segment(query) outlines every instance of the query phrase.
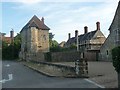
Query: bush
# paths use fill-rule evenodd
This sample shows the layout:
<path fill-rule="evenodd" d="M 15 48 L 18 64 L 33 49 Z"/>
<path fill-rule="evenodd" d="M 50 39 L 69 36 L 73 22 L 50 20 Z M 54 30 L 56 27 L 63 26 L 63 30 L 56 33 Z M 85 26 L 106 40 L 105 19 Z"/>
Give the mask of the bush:
<path fill-rule="evenodd" d="M 48 52 L 44 54 L 45 58 L 46 61 L 51 62 L 52 60 L 51 56 L 51 52 Z"/>
<path fill-rule="evenodd" d="M 120 46 L 116 47 L 112 49 L 112 57 L 113 65 L 115 68 L 115 69 L 119 74 L 120 72 Z"/>
<path fill-rule="evenodd" d="M 60 52 L 61 50 L 62 49 L 58 46 L 54 47 L 50 47 L 50 52 Z"/>
<path fill-rule="evenodd" d="M 12 44 L 8 46 L 2 46 L 2 60 L 9 60 L 18 59 L 20 49 L 20 45 L 14 44 L 13 46 Z"/>

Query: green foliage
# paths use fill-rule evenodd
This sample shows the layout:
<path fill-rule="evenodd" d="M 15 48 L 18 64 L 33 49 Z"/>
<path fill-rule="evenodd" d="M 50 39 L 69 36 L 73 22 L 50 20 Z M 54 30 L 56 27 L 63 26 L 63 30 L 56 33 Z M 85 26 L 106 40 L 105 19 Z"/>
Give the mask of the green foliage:
<path fill-rule="evenodd" d="M 120 73 L 120 46 L 116 47 L 112 49 L 112 54 L 113 66 L 114 66 L 116 71 L 119 73 Z"/>
<path fill-rule="evenodd" d="M 14 44 L 19 46 L 20 44 L 21 46 L 21 38 L 20 34 L 16 34 L 18 35 L 14 38 Z"/>
<path fill-rule="evenodd" d="M 51 52 L 48 52 L 44 54 L 45 58 L 46 61 L 51 62 L 52 60 L 51 56 Z"/>
<path fill-rule="evenodd" d="M 53 47 L 51 47 L 50 50 L 50 52 L 60 52 L 61 51 L 61 47 L 57 46 Z"/>
<path fill-rule="evenodd" d="M 55 40 L 50 40 L 50 51 L 53 52 L 59 51 L 60 48 L 58 42 Z"/>
<path fill-rule="evenodd" d="M 75 49 L 76 51 L 77 47 L 75 44 L 73 44 L 68 48 L 71 49 Z"/>
<path fill-rule="evenodd" d="M 59 46 L 58 45 L 58 42 L 55 40 L 50 40 L 50 48 L 55 47 Z"/>
<path fill-rule="evenodd" d="M 3 49 L 9 46 L 8 45 L 5 41 L 4 41 L 2 41 L 2 47 Z"/>
<path fill-rule="evenodd" d="M 50 33 L 49 34 L 49 38 L 51 41 L 54 37 L 54 34 Z"/>
<path fill-rule="evenodd" d="M 21 41 L 20 34 L 18 34 L 14 39 L 14 43 L 13 43 L 9 45 L 4 41 L 2 41 L 2 59 L 7 59 L 8 60 L 13 59 L 17 59 L 19 55 L 19 53 L 21 46 Z"/>

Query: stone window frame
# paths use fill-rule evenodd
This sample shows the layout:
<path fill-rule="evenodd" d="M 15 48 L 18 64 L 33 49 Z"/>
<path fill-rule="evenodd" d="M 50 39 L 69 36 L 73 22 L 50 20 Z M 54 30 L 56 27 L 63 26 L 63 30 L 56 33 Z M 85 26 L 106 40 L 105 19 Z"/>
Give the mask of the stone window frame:
<path fill-rule="evenodd" d="M 115 31 L 114 36 L 115 34 L 115 42 L 114 40 L 115 44 L 119 44 L 117 43 L 120 42 L 120 29 L 118 28 L 113 31 Z"/>

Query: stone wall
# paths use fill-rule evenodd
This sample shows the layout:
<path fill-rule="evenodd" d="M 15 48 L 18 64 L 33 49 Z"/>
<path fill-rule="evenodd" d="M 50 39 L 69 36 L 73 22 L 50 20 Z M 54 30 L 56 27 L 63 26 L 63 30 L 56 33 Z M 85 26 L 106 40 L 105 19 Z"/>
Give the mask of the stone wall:
<path fill-rule="evenodd" d="M 37 53 L 32 53 L 28 54 L 27 52 L 26 56 L 26 60 L 31 61 L 45 61 L 44 54 L 45 53 L 39 52 Z"/>
<path fill-rule="evenodd" d="M 84 61 L 84 64 L 82 60 L 80 61 L 82 62 L 79 62 L 80 67 L 77 66 L 73 67 L 74 66 L 69 66 L 58 64 L 56 64 L 45 62 L 38 61 L 40 62 L 36 61 L 33 61 L 31 62 L 37 65 L 43 70 L 45 70 L 45 72 L 49 74 L 50 72 L 51 76 L 58 76 L 62 77 L 60 76 L 65 77 L 88 77 L 88 69 L 86 70 L 85 68 L 87 67 Z M 79 70 L 79 71 L 76 70 L 80 69 Z"/>
<path fill-rule="evenodd" d="M 112 32 L 108 37 L 103 45 L 100 50 L 99 56 L 99 60 L 102 61 L 112 61 L 112 57 L 111 52 L 112 48 L 116 47 L 115 46 L 114 39 L 114 34 Z"/>
<path fill-rule="evenodd" d="M 120 13 L 120 1 L 116 11 L 115 15 L 111 24 L 109 28 L 110 33 L 102 47 L 101 47 L 99 56 L 99 60 L 106 61 L 112 61 L 112 59 L 111 50 L 115 47 L 119 45 L 120 45 L 120 22 L 119 24 L 120 20 L 120 17 L 119 19 Z"/>
<path fill-rule="evenodd" d="M 39 60 L 43 61 L 44 59 L 44 54 L 42 53 L 48 52 L 49 52 L 49 31 L 47 30 L 41 30 L 40 28 L 40 30 L 35 27 L 31 27 L 31 28 L 24 30 L 21 32 L 21 37 L 22 41 L 21 46 L 21 50 L 20 55 L 19 55 L 21 59 L 28 60 L 26 59 L 31 60 Z M 39 53 L 40 51 L 41 53 Z"/>
<path fill-rule="evenodd" d="M 65 52 L 55 52 L 51 54 L 52 61 L 55 62 L 64 62 L 62 61 L 66 62 L 70 62 L 80 59 L 80 53 L 76 51 L 69 51 Z"/>
<path fill-rule="evenodd" d="M 51 56 L 52 62 L 73 62 L 80 59 L 81 55 L 80 56 L 80 52 L 74 51 L 68 51 L 66 52 L 57 52 L 51 53 Z M 97 61 L 98 59 L 98 51 L 87 51 L 89 52 L 84 52 L 84 58 L 88 60 L 89 61 Z"/>
<path fill-rule="evenodd" d="M 98 52 L 92 51 L 90 52 L 84 52 L 84 58 L 88 60 L 89 61 L 97 61 L 98 59 Z"/>

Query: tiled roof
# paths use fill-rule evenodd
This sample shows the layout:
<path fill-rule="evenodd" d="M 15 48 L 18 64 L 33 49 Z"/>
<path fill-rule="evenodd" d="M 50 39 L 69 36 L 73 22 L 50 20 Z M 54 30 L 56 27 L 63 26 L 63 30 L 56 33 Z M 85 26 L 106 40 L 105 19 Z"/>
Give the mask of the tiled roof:
<path fill-rule="evenodd" d="M 79 41 L 83 41 L 90 40 L 95 34 L 97 30 L 93 31 L 92 31 L 85 34 L 79 36 Z"/>
<path fill-rule="evenodd" d="M 3 41 L 4 41 L 10 44 L 11 42 L 11 38 L 9 37 L 3 37 Z"/>
<path fill-rule="evenodd" d="M 35 14 L 30 21 L 23 27 L 21 31 L 30 27 L 34 27 L 33 26 L 38 28 L 39 29 L 46 30 L 50 30 L 50 28 L 44 24 L 44 22 L 39 19 Z"/>
<path fill-rule="evenodd" d="M 66 44 L 70 44 L 75 43 L 76 39 L 77 38 L 73 37 L 69 39 L 68 40 L 66 43 Z"/>
<path fill-rule="evenodd" d="M 93 31 L 92 31 L 85 34 L 79 35 L 78 38 L 79 42 L 80 42 L 84 41 L 89 40 L 94 36 L 97 31 L 97 30 Z M 73 37 L 69 39 L 66 44 L 71 44 L 76 42 L 76 37 Z"/>

